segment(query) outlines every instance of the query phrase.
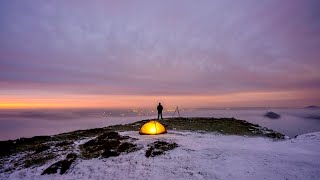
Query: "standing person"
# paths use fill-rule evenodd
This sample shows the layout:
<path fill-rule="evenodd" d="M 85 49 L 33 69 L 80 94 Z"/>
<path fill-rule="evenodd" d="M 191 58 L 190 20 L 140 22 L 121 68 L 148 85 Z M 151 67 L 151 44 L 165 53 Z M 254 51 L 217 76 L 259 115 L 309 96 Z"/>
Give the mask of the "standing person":
<path fill-rule="evenodd" d="M 158 121 L 159 119 L 160 114 L 161 116 L 161 121 L 163 119 L 162 114 L 163 107 L 159 101 L 159 105 L 157 106 L 158 116 Z"/>

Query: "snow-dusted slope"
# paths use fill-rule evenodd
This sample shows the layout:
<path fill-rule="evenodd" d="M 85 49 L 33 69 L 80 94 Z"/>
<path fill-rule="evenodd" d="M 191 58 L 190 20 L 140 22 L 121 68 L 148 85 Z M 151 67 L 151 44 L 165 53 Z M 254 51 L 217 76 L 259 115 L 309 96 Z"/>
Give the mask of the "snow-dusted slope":
<path fill-rule="evenodd" d="M 105 159 L 77 160 L 72 166 L 68 173 L 63 175 L 40 175 L 42 171 L 51 164 L 47 164 L 41 167 L 20 170 L 9 174 L 0 174 L 0 178 L 5 179 L 229 179 L 268 179 L 272 180 L 289 179 L 295 179 L 304 180 L 313 179 L 318 180 L 320 176 L 320 132 L 302 135 L 294 139 L 280 141 L 276 141 L 266 138 L 256 138 L 237 136 L 226 136 L 222 135 L 172 131 L 168 133 L 158 136 L 141 136 L 136 132 L 122 132 L 121 135 L 128 135 L 138 139 L 136 143 L 142 145 L 144 148 L 138 151 L 116 157 Z M 146 146 L 158 139 L 175 142 L 180 146 L 175 149 L 165 153 L 167 154 L 149 158 L 145 157 Z"/>

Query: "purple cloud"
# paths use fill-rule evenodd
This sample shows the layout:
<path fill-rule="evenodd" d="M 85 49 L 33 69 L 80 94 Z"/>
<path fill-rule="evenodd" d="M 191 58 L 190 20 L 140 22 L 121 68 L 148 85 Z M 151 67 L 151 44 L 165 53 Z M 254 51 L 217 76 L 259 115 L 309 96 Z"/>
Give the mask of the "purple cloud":
<path fill-rule="evenodd" d="M 257 1 L 253 0 L 233 1 L 151 1 L 103 1 L 90 2 L 84 1 L 38 1 L 26 2 L 14 1 L 0 1 L 0 83 L 6 85 L 0 87 L 0 92 L 15 89 L 45 88 L 53 90 L 91 94 L 129 94 L 142 95 L 215 94 L 233 92 L 311 90 L 320 89 L 320 50 L 320 25 L 319 2 L 315 0 L 300 1 L 296 0 L 279 1 L 275 0 Z"/>

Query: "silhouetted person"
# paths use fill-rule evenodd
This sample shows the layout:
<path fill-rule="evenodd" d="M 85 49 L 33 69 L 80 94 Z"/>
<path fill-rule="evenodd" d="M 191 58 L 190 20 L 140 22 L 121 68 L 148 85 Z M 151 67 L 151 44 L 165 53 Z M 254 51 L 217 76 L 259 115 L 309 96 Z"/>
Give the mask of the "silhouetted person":
<path fill-rule="evenodd" d="M 158 106 L 157 107 L 158 115 L 158 119 L 159 121 L 159 117 L 160 115 L 162 120 L 163 119 L 162 114 L 163 107 L 160 102 Z"/>

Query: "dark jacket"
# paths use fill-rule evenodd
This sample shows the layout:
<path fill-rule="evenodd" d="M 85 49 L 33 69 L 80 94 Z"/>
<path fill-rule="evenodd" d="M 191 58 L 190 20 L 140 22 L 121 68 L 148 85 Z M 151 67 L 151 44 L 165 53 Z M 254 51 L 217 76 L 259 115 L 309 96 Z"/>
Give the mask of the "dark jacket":
<path fill-rule="evenodd" d="M 163 106 L 162 105 L 158 105 L 157 108 L 158 112 L 162 112 L 163 108 Z"/>

